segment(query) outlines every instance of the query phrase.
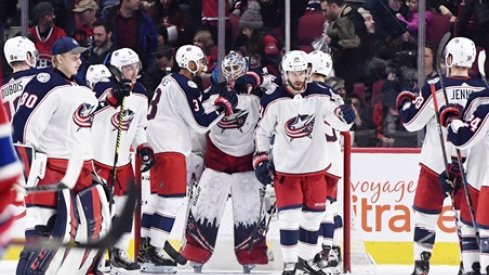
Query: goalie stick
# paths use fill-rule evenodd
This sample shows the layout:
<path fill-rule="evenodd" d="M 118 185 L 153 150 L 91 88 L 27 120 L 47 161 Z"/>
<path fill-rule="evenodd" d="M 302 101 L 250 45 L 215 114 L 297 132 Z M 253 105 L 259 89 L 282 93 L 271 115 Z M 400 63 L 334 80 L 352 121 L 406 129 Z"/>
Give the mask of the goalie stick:
<path fill-rule="evenodd" d="M 134 181 L 130 181 L 128 185 L 128 196 L 120 216 L 111 225 L 110 229 L 105 236 L 97 240 L 80 243 L 81 242 L 70 242 L 64 243 L 58 240 L 53 239 L 43 240 L 36 242 L 29 243 L 14 241 L 9 244 L 25 244 L 26 248 L 35 250 L 37 249 L 56 250 L 62 247 L 71 248 L 93 249 L 104 250 L 113 246 L 120 238 L 124 232 L 125 225 L 131 222 L 135 207 L 136 200 L 138 192 Z"/>
<path fill-rule="evenodd" d="M 471 218 L 472 224 L 474 228 L 477 243 L 480 243 L 479 232 L 476 222 L 475 217 L 475 213 L 472 200 L 468 192 L 469 191 L 467 185 L 466 174 L 463 165 L 462 157 L 460 149 L 456 149 L 457 162 L 460 168 L 461 177 L 466 199 L 468 205 L 469 211 Z M 448 31 L 443 37 L 439 45 L 436 61 L 436 70 L 439 76 L 440 85 L 442 89 L 444 99 L 447 106 L 449 103 L 448 97 L 444 83 L 443 76 L 441 73 L 441 56 L 447 43 L 451 36 Z M 448 169 L 448 163 L 445 151 L 446 152 L 444 140 L 442 132 L 441 123 L 440 119 L 439 112 L 436 95 L 435 91 L 433 91 L 434 85 L 432 85 L 432 95 L 434 102 L 435 108 L 435 112 L 438 124 L 440 139 L 444 156 L 445 166 L 446 172 L 449 176 Z M 452 209 L 454 212 L 455 221 L 458 225 L 460 219 L 456 213 L 454 207 L 454 200 L 452 195 L 451 197 L 452 205 Z M 462 235 L 458 226 L 457 226 L 457 234 L 461 243 L 462 239 Z M 452 184 L 453 187 L 453 181 Z"/>
<path fill-rule="evenodd" d="M 73 151 L 69 159 L 67 169 L 65 174 L 63 178 L 59 182 L 50 184 L 33 186 L 34 187 L 25 187 L 25 191 L 28 193 L 41 192 L 48 192 L 57 191 L 65 189 L 72 189 L 76 184 L 78 178 L 80 174 L 81 169 L 83 165 L 83 154 L 78 150 L 73 150 Z"/>

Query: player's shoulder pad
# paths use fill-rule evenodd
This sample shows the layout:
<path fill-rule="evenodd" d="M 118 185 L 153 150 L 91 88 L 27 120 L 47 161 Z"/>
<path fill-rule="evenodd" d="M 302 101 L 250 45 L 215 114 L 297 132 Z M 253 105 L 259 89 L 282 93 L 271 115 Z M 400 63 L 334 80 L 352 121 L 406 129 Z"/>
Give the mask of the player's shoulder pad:
<path fill-rule="evenodd" d="M 192 95 L 198 97 L 200 97 L 201 92 L 197 85 L 194 81 L 190 80 L 184 76 L 179 73 L 172 73 L 171 76 L 175 80 L 185 93 L 187 95 Z"/>
<path fill-rule="evenodd" d="M 207 89 L 202 92 L 203 98 L 202 96 L 202 101 L 206 101 L 207 100 L 213 95 L 219 95 L 221 92 L 226 90 L 227 89 L 226 84 L 226 82 L 222 82 L 220 83 L 214 84 L 212 85 Z"/>
<path fill-rule="evenodd" d="M 467 80 L 467 84 L 473 87 L 486 87 L 486 83 L 481 79 L 479 78 L 473 78 L 468 81 Z"/>
<path fill-rule="evenodd" d="M 116 84 L 116 82 L 114 78 L 110 76 L 109 81 L 101 81 L 96 83 L 93 89 L 94 93 L 95 91 L 95 95 L 98 99 L 107 89 L 113 88 Z"/>
<path fill-rule="evenodd" d="M 489 98 L 489 88 L 486 88 L 482 90 L 481 91 L 472 93 L 470 94 L 466 104 L 465 106 L 470 106 L 471 102 L 479 98 Z"/>
<path fill-rule="evenodd" d="M 146 89 L 141 83 L 137 82 L 136 82 L 134 86 L 132 91 L 134 94 L 141 95 L 147 97 L 146 90 Z"/>
<path fill-rule="evenodd" d="M 24 91 L 34 94 L 46 94 L 54 88 L 60 86 L 69 85 L 69 82 L 58 73 L 53 70 L 44 71 L 37 74 L 32 79 L 25 87 Z"/>
<path fill-rule="evenodd" d="M 275 91 L 273 93 L 269 94 L 264 93 L 262 97 L 261 98 L 260 102 L 263 108 L 265 108 L 272 102 L 278 99 L 283 98 L 291 98 L 291 96 L 285 89 L 284 85 L 282 84 L 283 85 L 279 85 Z"/>
<path fill-rule="evenodd" d="M 44 72 L 48 72 L 50 71 L 46 68 L 41 69 L 33 68 L 29 68 L 29 69 L 13 73 L 12 76 L 15 80 L 16 79 L 23 77 L 36 75 L 36 74 Z"/>
<path fill-rule="evenodd" d="M 306 91 L 306 95 L 324 95 L 332 97 L 334 93 L 335 94 L 338 94 L 334 92 L 333 88 L 324 83 L 316 82 L 311 82 L 307 84 Z"/>

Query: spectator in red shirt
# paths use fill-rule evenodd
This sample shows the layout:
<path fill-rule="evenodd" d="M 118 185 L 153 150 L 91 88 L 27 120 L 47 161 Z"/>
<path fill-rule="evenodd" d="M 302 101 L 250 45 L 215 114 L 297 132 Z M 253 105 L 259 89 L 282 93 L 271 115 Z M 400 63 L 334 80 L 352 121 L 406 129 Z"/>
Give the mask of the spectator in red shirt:
<path fill-rule="evenodd" d="M 60 38 L 66 35 L 65 31 L 55 25 L 54 21 L 55 17 L 54 10 L 53 6 L 48 2 L 39 2 L 34 8 L 32 14 L 36 25 L 28 29 L 28 33 L 29 37 L 33 40 L 37 49 L 39 53 L 39 57 L 37 67 L 39 68 L 43 68 L 51 65 L 51 49 L 54 43 Z"/>
<path fill-rule="evenodd" d="M 76 5 L 73 11 L 76 15 L 76 28 L 73 36 L 78 42 L 81 46 L 86 47 L 90 47 L 92 43 L 94 33 L 93 32 L 93 24 L 97 19 L 96 15 L 99 8 L 98 4 L 93 0 L 82 0 Z"/>

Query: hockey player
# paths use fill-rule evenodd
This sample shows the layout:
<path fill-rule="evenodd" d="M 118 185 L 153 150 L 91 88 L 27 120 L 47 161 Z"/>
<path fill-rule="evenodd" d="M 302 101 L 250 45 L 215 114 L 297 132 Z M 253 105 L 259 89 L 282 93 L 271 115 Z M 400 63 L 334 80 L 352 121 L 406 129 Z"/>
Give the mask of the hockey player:
<path fill-rule="evenodd" d="M 283 275 L 294 274 L 296 267 L 312 274 L 326 274 L 321 270 L 328 265 L 316 248 L 319 228 L 325 209 L 325 200 L 327 193 L 327 188 L 324 174 L 330 165 L 330 160 L 325 139 L 325 121 L 338 130 L 349 130 L 355 117 L 352 107 L 343 103 L 341 99 L 332 97 L 330 89 L 322 84 L 305 82 L 308 71 L 307 54 L 301 51 L 291 51 L 284 56 L 281 63 L 283 79 L 275 92 L 262 98 L 262 115 L 255 133 L 255 151 L 253 161 L 256 176 L 262 184 L 274 183 L 280 231 L 280 240 L 284 263 Z M 272 136 L 274 136 L 274 142 L 271 152 L 269 153 Z"/>
<path fill-rule="evenodd" d="M 238 95 L 239 103 L 231 116 L 226 116 L 211 129 L 207 138 L 207 150 L 204 155 L 204 163 L 205 169 L 198 184 L 198 196 L 194 196 L 190 202 L 191 206 L 186 229 L 186 242 L 182 253 L 190 261 L 195 271 L 200 273 L 204 264 L 209 260 L 213 253 L 215 247 L 217 235 L 228 197 L 231 193 L 233 206 L 235 254 L 245 273 L 249 273 L 256 264 L 264 264 L 268 263 L 267 254 L 267 247 L 264 238 L 258 238 L 253 234 L 259 216 L 260 198 L 260 189 L 264 187 L 254 176 L 252 164 L 252 157 L 254 150 L 253 136 L 255 127 L 259 117 L 261 90 L 256 88 L 254 93 Z M 241 54 L 231 51 L 223 60 L 221 68 L 226 81 L 211 86 L 203 95 L 209 99 L 204 102 L 204 106 L 211 105 L 223 91 L 231 91 L 237 78 L 246 73 L 250 75 L 258 75 L 253 72 L 248 72 L 248 64 Z M 250 249 L 250 242 L 254 242 Z"/>
<path fill-rule="evenodd" d="M 489 243 L 489 217 L 487 213 L 487 197 L 489 193 L 489 141 L 488 137 L 489 129 L 489 124 L 486 122 L 489 115 L 489 106 L 487 103 L 489 99 L 489 88 L 477 93 L 475 93 L 470 96 L 466 106 L 462 113 L 461 107 L 457 105 L 449 105 L 441 111 L 440 115 L 443 124 L 448 127 L 448 140 L 455 146 L 460 149 L 468 149 L 466 163 L 466 173 L 467 185 L 473 206 L 480 239 L 478 261 L 480 261 L 480 267 L 464 274 L 489 274 L 489 248 L 487 244 Z M 469 227 L 472 232 L 473 227 L 468 205 L 465 203 L 461 205 L 461 220 L 464 227 Z"/>
<path fill-rule="evenodd" d="M 92 141 L 94 152 L 94 167 L 97 174 L 106 180 L 113 191 L 113 203 L 112 214 L 115 219 L 119 216 L 126 200 L 128 183 L 135 180 L 130 154 L 131 146 L 136 149 L 136 155 L 141 158 L 144 168 L 143 172 L 149 169 L 154 163 L 153 149 L 147 145 L 146 134 L 148 102 L 144 87 L 136 81 L 141 68 L 141 62 L 136 52 L 128 48 L 123 48 L 112 52 L 110 63 L 120 76 L 111 77 L 109 81 L 98 82 L 94 88 L 95 94 L 99 101 L 108 103 L 105 107 L 98 109 L 94 115 Z M 132 226 L 132 222 L 126 225 L 125 232 L 122 237 L 110 251 L 110 262 L 112 272 L 126 272 L 140 269 L 139 264 L 130 261 L 127 254 Z"/>
<path fill-rule="evenodd" d="M 328 149 L 328 153 L 331 159 L 331 167 L 327 170 L 325 174 L 327 186 L 326 211 L 320 226 L 320 234 L 323 238 L 322 243 L 322 254 L 331 270 L 334 274 L 338 274 L 342 271 L 337 267 L 340 256 L 340 248 L 339 243 L 333 243 L 335 230 L 341 227 L 342 223 L 341 217 L 337 211 L 337 184 L 343 173 L 342 152 L 342 146 L 340 140 L 340 132 L 332 127 L 325 121 L 325 126 L 326 130 L 325 139 Z M 312 73 L 309 81 L 324 85 L 333 68 L 332 59 L 330 55 L 321 51 L 315 50 L 308 54 L 309 59 L 312 66 Z M 340 97 L 332 88 L 332 97 Z"/>
<path fill-rule="evenodd" d="M 442 208 L 444 199 L 446 195 L 439 183 L 439 176 L 445 168 L 435 114 L 434 104 L 432 93 L 436 93 L 436 98 L 439 105 L 454 104 L 465 106 L 467 100 L 472 93 L 481 91 L 485 85 L 482 80 L 469 78 L 468 72 L 471 67 L 476 55 L 474 42 L 468 38 L 456 37 L 448 42 L 445 51 L 445 62 L 450 71 L 449 78 L 444 77 L 443 81 L 449 102 L 445 102 L 443 88 L 438 77 L 427 81 L 418 93 L 407 91 L 401 92 L 397 99 L 397 106 L 403 126 L 409 131 L 417 131 L 426 127 L 426 133 L 421 152 L 421 159 L 420 164 L 421 168 L 413 205 L 414 215 L 414 252 L 415 266 L 413 274 L 429 274 L 429 264 L 435 239 L 435 225 Z M 476 245 L 474 232 L 462 225 L 462 255 L 465 271 L 471 272 L 473 261 L 469 261 L 470 251 Z M 455 185 L 460 184 L 459 167 L 456 161 L 451 160 L 455 153 L 451 143 L 445 142 L 446 150 L 449 166 L 449 178 L 454 181 Z M 463 196 L 463 189 L 453 194 L 456 202 Z M 446 140 L 446 131 L 444 130 L 442 139 Z M 458 203 L 454 207 L 459 208 Z"/>
<path fill-rule="evenodd" d="M 38 53 L 33 42 L 27 38 L 22 36 L 17 36 L 7 40 L 4 45 L 4 54 L 7 62 L 13 70 L 12 77 L 1 88 L 1 97 L 6 108 L 5 109 L 9 122 L 11 120 L 15 112 L 19 98 L 28 82 L 32 79 L 37 72 L 35 68 L 37 60 Z"/>
<path fill-rule="evenodd" d="M 223 91 L 214 103 L 218 108 L 213 111 L 204 109 L 201 102 L 202 94 L 192 79 L 206 71 L 206 59 L 201 49 L 192 45 L 184 45 L 177 50 L 175 58 L 180 70 L 165 77 L 157 88 L 151 101 L 148 113 L 148 119 L 147 136 L 149 145 L 154 149 L 156 162 L 150 171 L 151 196 L 147 208 L 143 210 L 142 227 L 142 245 L 138 259 L 142 264 L 143 271 L 152 272 L 175 272 L 175 260 L 182 264 L 186 264 L 186 259 L 172 248 L 167 241 L 175 220 L 176 216 L 186 194 L 186 162 L 185 158 L 191 152 L 191 131 L 205 133 L 217 123 L 226 115 L 232 115 L 237 102 L 237 95 L 233 92 Z"/>
<path fill-rule="evenodd" d="M 17 200 L 18 189 L 15 186 L 19 179 L 22 171 L 22 167 L 15 154 L 12 145 L 10 121 L 4 108 L 4 104 L 0 104 L 0 150 L 2 153 L 0 156 L 0 257 L 2 257 L 5 247 L 9 240 L 9 236 L 8 232 L 14 221 L 14 214 L 12 210 L 9 206 Z M 19 200 L 23 200 L 22 196 Z"/>
<path fill-rule="evenodd" d="M 81 63 L 80 54 L 87 49 L 79 46 L 73 38 L 63 37 L 56 42 L 52 49 L 52 61 L 54 66 L 51 71 L 37 74 L 26 86 L 21 96 L 17 110 L 12 121 L 14 142 L 31 146 L 37 151 L 44 152 L 48 158 L 44 176 L 37 185 L 44 185 L 58 182 L 65 175 L 71 151 L 80 150 L 84 163 L 74 189 L 60 191 L 28 194 L 26 198 L 27 212 L 26 236 L 27 242 L 51 239 L 82 242 L 100 238 L 108 229 L 108 201 L 102 186 L 92 184 L 92 161 L 91 138 L 92 114 L 99 104 L 91 89 L 75 84 L 74 77 Z M 24 248 L 17 266 L 17 274 L 84 274 L 91 268 L 96 251 L 61 248 L 57 250 L 35 249 Z"/>

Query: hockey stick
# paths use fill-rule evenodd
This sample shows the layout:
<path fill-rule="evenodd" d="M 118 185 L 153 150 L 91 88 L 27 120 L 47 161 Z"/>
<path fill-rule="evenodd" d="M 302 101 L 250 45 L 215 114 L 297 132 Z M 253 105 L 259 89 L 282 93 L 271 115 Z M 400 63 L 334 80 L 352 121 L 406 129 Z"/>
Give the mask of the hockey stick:
<path fill-rule="evenodd" d="M 464 170 L 461 152 L 460 149 L 456 149 L 457 161 L 459 166 L 462 180 L 462 184 L 464 189 L 466 199 L 475 233 L 475 236 L 478 244 L 480 243 L 479 232 L 476 222 L 475 217 L 475 213 L 472 200 L 471 199 L 467 185 L 466 174 Z M 441 55 L 443 51 L 445 46 L 450 38 L 450 34 L 448 31 L 443 37 L 440 43 L 437 54 L 436 67 L 437 72 L 440 76 L 439 79 L 443 94 L 445 102 L 448 106 L 449 102 L 448 97 L 444 83 L 443 77 L 441 74 L 441 64 L 440 66 Z M 435 106 L 435 113 L 437 117 L 438 126 L 441 140 L 442 144 L 442 148 L 444 148 L 444 139 L 441 130 L 441 123 L 440 119 L 438 106 L 437 101 L 436 94 L 433 94 L 434 86 L 432 86 L 432 94 Z M 446 170 L 448 176 L 448 163 L 446 160 L 446 154 L 444 151 L 444 157 Z M 462 236 L 458 228 L 457 232 L 459 235 L 459 240 L 462 241 Z M 452 195 L 452 206 L 454 206 L 454 200 Z M 459 222 L 459 217 L 457 217 L 455 222 Z M 455 217 L 458 215 L 454 215 Z"/>
<path fill-rule="evenodd" d="M 75 186 L 81 170 L 83 165 L 83 154 L 78 150 L 73 150 L 69 160 L 65 175 L 59 182 L 45 185 L 39 185 L 32 187 L 25 187 L 25 191 L 28 193 L 41 192 L 47 192 L 58 191 L 64 189 L 71 189 Z"/>
<path fill-rule="evenodd" d="M 485 50 L 481 50 L 479 53 L 478 60 L 478 69 L 482 79 L 484 81 L 486 88 L 489 88 L 489 85 L 487 81 L 485 70 L 486 52 Z"/>
<path fill-rule="evenodd" d="M 124 232 L 125 225 L 131 222 L 134 211 L 138 191 L 134 182 L 130 181 L 128 185 L 128 194 L 126 202 L 118 219 L 112 224 L 110 229 L 104 237 L 94 241 L 90 241 L 82 243 L 73 241 L 65 243 L 58 240 L 50 239 L 27 243 L 14 241 L 9 244 L 25 244 L 26 248 L 35 250 L 37 249 L 56 250 L 62 247 L 69 248 L 76 248 L 93 249 L 104 250 L 113 246 L 120 238 Z"/>

